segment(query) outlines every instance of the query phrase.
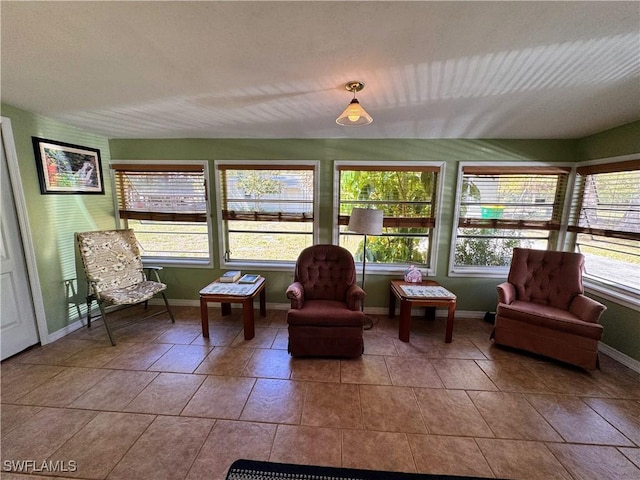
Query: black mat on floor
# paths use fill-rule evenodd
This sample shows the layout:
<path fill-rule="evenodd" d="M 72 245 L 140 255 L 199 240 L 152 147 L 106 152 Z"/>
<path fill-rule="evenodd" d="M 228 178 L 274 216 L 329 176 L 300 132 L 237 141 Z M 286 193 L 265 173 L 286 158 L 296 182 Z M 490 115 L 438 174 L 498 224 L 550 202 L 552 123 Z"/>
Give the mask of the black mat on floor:
<path fill-rule="evenodd" d="M 420 479 L 427 480 L 485 480 L 480 477 L 458 476 L 430 474 L 419 474 L 343 468 L 300 465 L 266 462 L 241 459 L 234 462 L 229 469 L 226 480 L 274 480 L 278 479 L 295 480 L 416 480 Z"/>

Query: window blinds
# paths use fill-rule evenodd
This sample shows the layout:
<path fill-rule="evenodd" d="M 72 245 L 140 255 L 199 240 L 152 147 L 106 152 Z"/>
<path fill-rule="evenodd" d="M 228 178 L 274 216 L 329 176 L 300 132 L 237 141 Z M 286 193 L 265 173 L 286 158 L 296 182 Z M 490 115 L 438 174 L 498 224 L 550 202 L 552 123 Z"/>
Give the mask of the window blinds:
<path fill-rule="evenodd" d="M 203 165 L 137 164 L 116 164 L 111 165 L 114 175 L 118 210 L 120 219 L 185 222 L 207 222 L 206 178 Z"/>
<path fill-rule="evenodd" d="M 223 164 L 218 166 L 221 181 L 222 195 L 222 220 L 290 222 L 314 222 L 314 178 L 315 168 L 311 165 L 302 165 L 290 166 L 274 164 L 266 165 Z"/>
<path fill-rule="evenodd" d="M 577 211 L 577 218 L 572 219 L 569 231 L 613 238 L 632 240 L 640 240 L 640 160 L 594 165 L 578 168 L 579 186 L 575 200 L 580 207 Z"/>
<path fill-rule="evenodd" d="M 458 226 L 462 228 L 514 229 L 559 230 L 562 204 L 566 189 L 570 169 L 561 167 L 504 167 L 464 166 Z"/>

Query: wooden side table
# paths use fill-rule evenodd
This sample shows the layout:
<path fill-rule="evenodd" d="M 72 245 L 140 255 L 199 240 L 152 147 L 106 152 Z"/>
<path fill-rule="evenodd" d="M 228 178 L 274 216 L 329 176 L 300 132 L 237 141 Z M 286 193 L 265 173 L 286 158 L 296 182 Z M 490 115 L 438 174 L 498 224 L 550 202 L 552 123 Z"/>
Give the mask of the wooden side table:
<path fill-rule="evenodd" d="M 403 285 L 410 286 L 442 287 L 435 281 L 424 281 L 420 283 L 409 283 L 402 280 L 392 280 L 390 288 L 389 318 L 394 318 L 395 314 L 396 299 L 400 300 L 399 339 L 404 342 L 408 342 L 410 337 L 411 321 L 411 310 L 413 306 L 423 306 L 433 310 L 437 307 L 448 307 L 448 312 L 445 337 L 445 343 L 450 343 L 452 339 L 453 328 L 456 304 L 456 297 L 453 293 L 446 291 L 448 296 L 412 296 L 407 294 L 402 287 Z"/>
<path fill-rule="evenodd" d="M 223 316 L 231 313 L 231 303 L 241 303 L 243 312 L 243 322 L 244 336 L 245 340 L 249 340 L 255 337 L 254 318 L 254 311 L 253 304 L 255 297 L 259 295 L 260 311 L 261 316 L 266 316 L 266 298 L 265 289 L 266 281 L 263 276 L 254 284 L 242 285 L 247 288 L 245 293 L 240 293 L 236 294 L 225 292 L 217 292 L 216 290 L 226 286 L 239 284 L 227 284 L 216 281 L 203 288 L 199 293 L 200 297 L 200 302 L 202 326 L 202 334 L 204 338 L 209 338 L 208 306 L 208 302 L 217 302 L 221 303 L 221 310 Z M 252 289 L 247 287 L 256 287 Z"/>

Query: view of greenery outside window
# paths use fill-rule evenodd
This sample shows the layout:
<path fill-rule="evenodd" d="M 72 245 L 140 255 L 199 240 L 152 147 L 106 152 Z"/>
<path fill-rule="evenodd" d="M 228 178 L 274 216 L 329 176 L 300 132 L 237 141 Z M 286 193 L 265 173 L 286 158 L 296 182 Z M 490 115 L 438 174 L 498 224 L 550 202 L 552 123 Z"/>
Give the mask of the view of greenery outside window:
<path fill-rule="evenodd" d="M 216 162 L 216 168 L 220 210 L 222 243 L 224 247 L 224 262 L 247 262 L 256 263 L 295 262 L 301 250 L 313 244 L 315 237 L 316 174 L 317 164 L 313 162 L 278 165 L 272 162 L 258 163 L 234 163 Z"/>
<path fill-rule="evenodd" d="M 206 162 L 194 163 L 177 162 L 170 164 L 139 162 L 131 161 L 111 164 L 111 168 L 120 226 L 134 229 L 141 251 L 143 259 L 157 262 L 211 264 L 210 244 L 210 222 L 208 222 L 207 191 L 206 187 L 207 169 Z"/>
<path fill-rule="evenodd" d="M 351 251 L 357 261 L 363 260 L 363 235 L 348 232 L 347 227 L 353 207 L 381 209 L 384 211 L 383 234 L 379 236 L 368 236 L 367 241 L 367 262 L 372 264 L 398 265 L 405 269 L 410 264 L 426 268 L 432 268 L 432 257 L 435 246 L 432 241 L 436 224 L 437 203 L 441 166 L 422 162 L 408 162 L 389 164 L 370 163 L 366 164 L 340 163 L 336 162 L 338 193 L 338 226 L 339 244 Z"/>
<path fill-rule="evenodd" d="M 576 233 L 575 249 L 585 255 L 585 274 L 587 278 L 639 294 L 640 286 L 640 160 L 589 165 L 577 168 L 577 183 L 575 204 L 579 206 L 575 220 L 571 220 L 570 232 Z"/>
<path fill-rule="evenodd" d="M 458 213 L 457 227 L 454 232 L 453 271 L 458 272 L 497 270 L 504 270 L 509 266 L 514 247 L 547 249 L 555 247 L 561 223 L 562 210 L 570 168 L 547 166 L 505 166 L 470 164 L 462 164 L 459 174 Z"/>

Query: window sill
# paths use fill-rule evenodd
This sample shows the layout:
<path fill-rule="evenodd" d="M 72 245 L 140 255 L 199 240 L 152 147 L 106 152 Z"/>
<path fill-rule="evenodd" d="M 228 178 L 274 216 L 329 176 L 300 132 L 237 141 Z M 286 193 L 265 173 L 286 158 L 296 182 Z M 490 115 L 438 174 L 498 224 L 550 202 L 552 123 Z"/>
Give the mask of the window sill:
<path fill-rule="evenodd" d="M 213 266 L 212 262 L 208 259 L 197 260 L 191 259 L 180 260 L 178 259 L 170 259 L 154 257 L 142 257 L 143 264 L 148 265 L 155 265 L 163 267 L 177 267 L 200 268 L 212 268 Z"/>
<path fill-rule="evenodd" d="M 636 311 L 640 311 L 640 294 L 623 290 L 615 287 L 615 286 L 584 277 L 584 283 L 585 291 L 600 297 Z"/>
<path fill-rule="evenodd" d="M 508 277 L 509 267 L 496 267 L 492 268 L 472 267 L 463 268 L 457 267 L 447 273 L 449 277 L 467 277 L 496 278 L 505 279 Z"/>

